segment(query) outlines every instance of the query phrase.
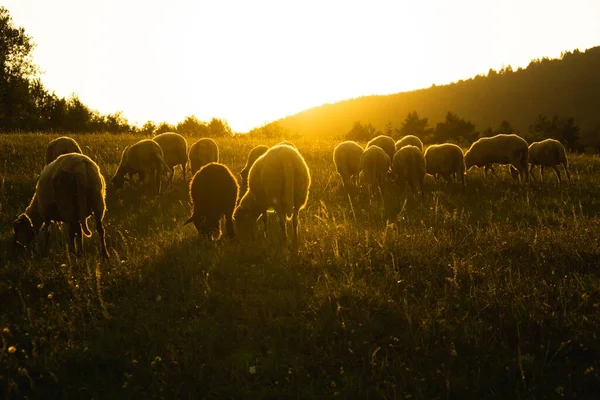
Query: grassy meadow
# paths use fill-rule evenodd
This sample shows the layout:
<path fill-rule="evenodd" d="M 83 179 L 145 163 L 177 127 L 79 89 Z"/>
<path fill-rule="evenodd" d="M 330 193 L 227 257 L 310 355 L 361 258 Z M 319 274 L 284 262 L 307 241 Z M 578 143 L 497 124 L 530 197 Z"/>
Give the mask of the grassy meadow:
<path fill-rule="evenodd" d="M 78 259 L 67 252 L 65 235 L 55 229 L 46 258 L 31 251 L 16 254 L 12 249 L 12 221 L 29 203 L 48 143 L 55 135 L 20 134 L 0 136 L 0 398 L 333 398 L 594 398 L 600 387 L 600 157 L 570 155 L 572 184 L 559 187 L 548 171 L 544 181 L 520 187 L 503 171 L 502 180 L 484 179 L 482 171 L 469 170 L 466 193 L 457 186 L 438 185 L 427 176 L 425 200 L 389 186 L 380 200 L 361 197 L 349 202 L 331 161 L 335 140 L 303 139 L 294 140 L 313 174 L 308 206 L 300 213 L 300 242 L 297 256 L 281 250 L 277 218 L 270 218 L 269 237 L 246 242 L 224 238 L 216 242 L 200 239 L 193 225 L 181 226 L 191 213 L 187 185 L 176 168 L 175 184 L 153 198 L 128 185 L 120 193 L 108 192 L 105 222 L 110 261 L 102 261 L 93 220 L 89 220 L 93 236 L 85 241 L 86 255 Z M 74 136 L 86 154 L 97 162 L 107 180 L 115 171 L 123 148 L 142 137 L 99 134 Z M 218 139 L 222 161 L 235 172 L 241 170 L 250 149 L 261 142 L 243 138 Z"/>

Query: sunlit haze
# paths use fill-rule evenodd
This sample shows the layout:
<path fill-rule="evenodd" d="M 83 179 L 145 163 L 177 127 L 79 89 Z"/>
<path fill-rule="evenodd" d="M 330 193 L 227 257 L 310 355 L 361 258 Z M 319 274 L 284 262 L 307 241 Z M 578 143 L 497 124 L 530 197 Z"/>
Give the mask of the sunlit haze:
<path fill-rule="evenodd" d="M 558 57 L 562 51 L 600 46 L 600 0 L 540 1 L 423 0 L 419 1 L 294 1 L 102 0 L 2 0 L 17 26 L 22 26 L 35 42 L 34 61 L 43 71 L 42 80 L 49 90 L 66 97 L 75 92 L 86 105 L 103 113 L 121 111 L 130 122 L 140 124 L 148 121 L 177 123 L 192 114 L 205 121 L 215 117 L 227 120 L 234 131 L 243 132 L 263 124 L 320 104 L 371 94 L 387 94 L 447 83 L 510 65 L 514 68 L 527 65 L 532 58 Z"/>

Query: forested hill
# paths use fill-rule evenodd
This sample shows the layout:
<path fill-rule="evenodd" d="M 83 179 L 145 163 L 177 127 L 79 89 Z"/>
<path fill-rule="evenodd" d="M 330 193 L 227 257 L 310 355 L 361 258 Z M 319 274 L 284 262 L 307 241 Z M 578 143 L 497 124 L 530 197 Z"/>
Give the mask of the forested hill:
<path fill-rule="evenodd" d="M 490 70 L 487 76 L 478 75 L 474 78 L 442 86 L 435 86 L 425 89 L 388 95 L 368 96 L 316 107 L 276 121 L 285 131 L 306 135 L 342 136 L 350 130 L 355 122 L 370 123 L 378 130 L 385 131 L 386 127 L 399 128 L 409 112 L 417 112 L 419 116 L 429 118 L 430 127 L 443 120 L 449 111 L 475 124 L 475 129 L 480 132 L 488 128 L 495 128 L 503 121 L 508 121 L 515 131 L 526 133 L 530 125 L 541 115 L 551 117 L 555 115 L 566 118 L 573 117 L 581 129 L 582 134 L 590 135 L 592 131 L 600 131 L 600 46 L 583 51 L 564 52 L 560 59 L 545 58 L 532 61 L 527 68 L 514 71 L 509 67 L 499 71 Z"/>

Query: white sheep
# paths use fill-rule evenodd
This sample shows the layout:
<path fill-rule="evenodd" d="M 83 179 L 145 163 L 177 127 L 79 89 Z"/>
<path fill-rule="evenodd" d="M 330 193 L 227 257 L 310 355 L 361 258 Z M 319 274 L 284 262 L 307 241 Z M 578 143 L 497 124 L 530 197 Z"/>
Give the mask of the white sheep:
<path fill-rule="evenodd" d="M 333 158 L 336 169 L 342 179 L 344 187 L 348 190 L 356 185 L 353 181 L 357 179 L 361 170 L 360 161 L 364 150 L 360 145 L 353 141 L 345 141 L 338 144 L 334 149 L 333 154 Z"/>
<path fill-rule="evenodd" d="M 412 135 L 407 135 L 395 142 L 395 150 L 397 151 L 401 149 L 403 147 L 407 145 L 412 145 L 417 147 L 422 153 L 423 149 L 423 144 L 421 140 L 416 136 Z"/>
<path fill-rule="evenodd" d="M 81 149 L 77 142 L 73 139 L 69 137 L 64 136 L 55 139 L 51 141 L 48 145 L 46 150 L 45 165 L 49 164 L 61 155 L 70 153 L 74 153 L 83 154 Z"/>
<path fill-rule="evenodd" d="M 70 153 L 60 156 L 43 169 L 37 183 L 35 193 L 28 207 L 14 222 L 14 244 L 28 245 L 39 232 L 44 232 L 44 250 L 48 242 L 49 228 L 51 222 L 64 222 L 68 225 L 69 239 L 69 246 L 72 251 L 83 252 L 83 235 L 90 238 L 91 234 L 87 224 L 87 218 L 93 214 L 100 240 L 101 252 L 104 257 L 108 259 L 108 253 L 106 248 L 104 227 L 102 221 L 106 210 L 105 201 L 106 187 L 104 179 L 97 164 L 88 157 L 77 153 Z"/>
<path fill-rule="evenodd" d="M 249 172 L 248 183 L 248 188 L 235 211 L 234 218 L 239 229 L 245 236 L 261 214 L 265 217 L 268 209 L 272 207 L 278 216 L 284 243 L 287 239 L 286 224 L 287 219 L 291 217 L 293 226 L 293 247 L 297 249 L 298 223 L 298 213 L 306 204 L 308 197 L 311 181 L 310 172 L 304 159 L 297 149 L 288 145 L 275 145 L 255 161 Z"/>
<path fill-rule="evenodd" d="M 121 160 L 116 172 L 111 181 L 116 190 L 122 188 L 125 181 L 129 181 L 133 175 L 138 174 L 140 182 L 149 179 L 154 190 L 159 194 L 161 190 L 161 178 L 163 171 L 167 171 L 172 172 L 171 168 L 164 162 L 162 149 L 159 144 L 149 139 L 145 139 L 125 148 L 122 154 Z"/>
<path fill-rule="evenodd" d="M 369 191 L 369 195 L 370 197 L 375 190 L 383 191 L 385 181 L 391 166 L 391 161 L 387 154 L 381 147 L 374 145 L 366 149 L 361 156 L 360 163 L 360 168 L 363 174 L 363 177 Z"/>
<path fill-rule="evenodd" d="M 411 187 L 412 192 L 416 194 L 419 189 L 422 197 L 424 195 L 423 185 L 426 172 L 426 163 L 425 158 L 422 152 L 417 146 L 411 145 L 404 145 L 394 155 L 392 162 L 392 174 L 397 184 L 399 184 L 403 191 L 407 184 Z"/>
<path fill-rule="evenodd" d="M 266 152 L 270 148 L 265 145 L 257 145 L 249 152 L 247 160 L 245 165 L 243 169 L 239 173 L 242 179 L 242 187 L 245 188 L 247 187 L 247 182 L 248 176 L 250 169 L 256 160 Z"/>
<path fill-rule="evenodd" d="M 430 145 L 425 152 L 426 167 L 427 173 L 433 176 L 437 183 L 441 175 L 447 183 L 458 179 L 462 182 L 463 190 L 466 186 L 465 179 L 465 173 L 466 169 L 465 162 L 465 158 L 462 149 L 457 145 L 449 143 L 435 145 Z"/>
<path fill-rule="evenodd" d="M 189 150 L 189 158 L 192 174 L 194 174 L 203 166 L 211 162 L 219 162 L 219 149 L 217 144 L 212 138 L 201 138 L 192 145 Z"/>
<path fill-rule="evenodd" d="M 156 136 L 152 139 L 159 144 L 163 151 L 163 157 L 165 164 L 172 168 L 178 165 L 181 165 L 184 183 L 185 182 L 186 170 L 186 166 L 188 158 L 188 148 L 186 139 L 180 134 L 173 132 L 166 132 Z M 172 182 L 174 177 L 174 171 L 170 177 L 170 182 Z"/>
<path fill-rule="evenodd" d="M 497 177 L 493 164 L 511 165 L 518 171 L 522 184 L 528 181 L 528 144 L 524 139 L 515 134 L 500 134 L 495 136 L 481 138 L 472 144 L 468 151 L 465 154 L 465 161 L 467 170 L 474 166 L 480 167 L 484 167 L 484 173 L 486 177 L 489 169 Z"/>
<path fill-rule="evenodd" d="M 215 234 L 217 239 L 221 236 L 220 219 L 225 216 L 226 229 L 230 238 L 235 237 L 233 222 L 233 214 L 239 195 L 239 186 L 235 178 L 227 166 L 213 162 L 202 167 L 194 176 L 190 184 L 190 195 L 193 205 L 193 213 L 183 225 L 193 222 L 200 235 L 207 235 Z"/>
<path fill-rule="evenodd" d="M 385 135 L 380 135 L 368 141 L 366 148 L 367 149 L 372 146 L 378 146 L 384 150 L 390 160 L 392 159 L 396 150 L 394 139 L 389 136 Z"/>
<path fill-rule="evenodd" d="M 534 180 L 535 178 L 533 171 L 536 165 L 540 165 L 540 179 L 543 180 L 544 167 L 551 167 L 555 172 L 559 184 L 562 183 L 560 170 L 558 169 L 558 165 L 562 165 L 566 173 L 569 182 L 571 184 L 568 160 L 564 146 L 558 141 L 554 139 L 547 139 L 542 141 L 532 143 L 529 147 L 529 161 L 530 165 L 529 173 Z"/>

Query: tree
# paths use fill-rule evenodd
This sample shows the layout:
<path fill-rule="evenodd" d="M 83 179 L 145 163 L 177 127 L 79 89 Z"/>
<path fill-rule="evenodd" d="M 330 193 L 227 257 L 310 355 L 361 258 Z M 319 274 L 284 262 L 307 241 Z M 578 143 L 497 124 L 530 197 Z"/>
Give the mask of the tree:
<path fill-rule="evenodd" d="M 177 132 L 183 135 L 192 136 L 209 136 L 209 128 L 206 123 L 199 120 L 193 115 L 187 117 L 181 122 L 177 126 Z"/>
<path fill-rule="evenodd" d="M 445 121 L 437 124 L 435 130 L 435 134 L 436 141 L 442 143 L 442 142 L 451 141 L 458 142 L 460 141 L 469 142 L 476 140 L 475 125 L 469 121 L 459 118 L 457 114 L 450 112 L 448 112 L 446 116 Z"/>
<path fill-rule="evenodd" d="M 232 136 L 232 131 L 228 124 L 225 120 L 218 119 L 216 118 L 212 118 L 208 125 L 209 131 L 209 136 L 215 137 L 219 137 Z"/>
<path fill-rule="evenodd" d="M 32 63 L 31 54 L 34 44 L 29 36 L 25 35 L 24 29 L 15 27 L 7 9 L 0 6 L 0 130 L 9 130 L 22 129 L 31 114 L 31 103 L 29 99 L 29 80 L 33 78 L 37 72 L 37 67 Z"/>
<path fill-rule="evenodd" d="M 174 132 L 176 131 L 176 127 L 173 125 L 166 122 L 161 122 L 157 127 L 154 132 L 154 135 L 156 135 L 167 132 Z"/>
<path fill-rule="evenodd" d="M 415 111 L 413 112 L 409 112 L 406 118 L 402 124 L 400 129 L 396 130 L 396 134 L 395 136 L 399 138 L 408 135 L 413 135 L 419 137 L 423 141 L 432 132 L 432 128 L 428 128 L 428 118 L 419 118 L 419 114 Z"/>
<path fill-rule="evenodd" d="M 376 129 L 371 123 L 363 124 L 357 120 L 354 124 L 351 130 L 346 133 L 345 137 L 350 140 L 361 141 L 367 141 L 381 134 L 381 132 L 376 130 Z"/>
<path fill-rule="evenodd" d="M 582 146 L 579 142 L 580 128 L 573 117 L 563 118 L 560 117 L 556 114 L 550 119 L 540 113 L 534 123 L 530 125 L 528 139 L 531 141 L 541 140 L 545 138 L 552 138 L 560 141 L 571 151 L 579 150 Z"/>
<path fill-rule="evenodd" d="M 266 139 L 278 139 L 284 137 L 286 131 L 282 127 L 279 122 L 272 122 L 261 127 L 252 129 L 248 134 L 251 137 Z"/>

